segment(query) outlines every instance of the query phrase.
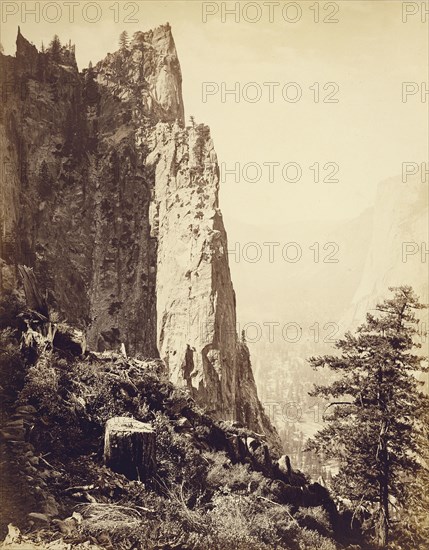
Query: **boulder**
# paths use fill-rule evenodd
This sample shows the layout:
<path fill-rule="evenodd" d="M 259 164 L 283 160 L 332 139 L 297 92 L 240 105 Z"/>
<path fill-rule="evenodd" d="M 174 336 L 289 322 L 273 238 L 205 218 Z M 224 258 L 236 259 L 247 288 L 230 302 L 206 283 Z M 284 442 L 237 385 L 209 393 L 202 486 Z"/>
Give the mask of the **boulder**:
<path fill-rule="evenodd" d="M 292 471 L 290 459 L 287 455 L 282 455 L 277 462 L 277 467 L 281 475 L 280 478 L 282 479 L 286 478 L 289 481 L 292 473 Z"/>
<path fill-rule="evenodd" d="M 272 472 L 273 467 L 271 458 L 267 444 L 262 444 L 253 449 L 252 446 L 249 450 L 253 465 L 255 469 L 264 473 L 264 475 L 270 476 Z"/>

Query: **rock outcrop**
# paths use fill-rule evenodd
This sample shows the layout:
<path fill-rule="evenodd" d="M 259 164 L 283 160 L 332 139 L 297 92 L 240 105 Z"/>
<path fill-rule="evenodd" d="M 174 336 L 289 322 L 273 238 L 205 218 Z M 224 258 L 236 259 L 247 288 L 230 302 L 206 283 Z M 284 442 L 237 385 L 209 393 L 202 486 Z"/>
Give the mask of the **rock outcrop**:
<path fill-rule="evenodd" d="M 226 234 L 218 204 L 219 170 L 209 128 L 201 124 L 185 128 L 180 66 L 169 24 L 148 32 L 136 32 L 131 43 L 79 74 L 72 45 L 39 52 L 18 32 L 16 58 L 0 55 L 0 68 L 5 91 L 0 130 L 3 172 L 1 200 L 1 288 L 15 287 L 19 263 L 33 267 L 37 278 L 45 286 L 49 306 L 86 333 L 89 350 L 117 350 L 124 344 L 127 354 L 163 358 L 174 383 L 188 387 L 194 398 L 217 418 L 237 420 L 277 442 L 277 438 L 258 400 L 247 348 L 237 337 L 235 299 L 228 263 Z"/>

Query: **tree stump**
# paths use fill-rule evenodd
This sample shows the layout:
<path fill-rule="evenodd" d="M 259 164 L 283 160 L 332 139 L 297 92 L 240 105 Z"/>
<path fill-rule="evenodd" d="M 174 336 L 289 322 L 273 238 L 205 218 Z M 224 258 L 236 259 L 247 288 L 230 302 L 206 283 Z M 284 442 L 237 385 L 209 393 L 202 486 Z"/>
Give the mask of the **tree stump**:
<path fill-rule="evenodd" d="M 104 451 L 104 458 L 105 464 L 115 472 L 123 474 L 128 478 L 132 480 L 136 480 L 145 481 L 153 476 L 156 470 L 156 434 L 150 424 L 141 422 L 129 417 L 114 417 L 107 421 L 105 430 Z"/>

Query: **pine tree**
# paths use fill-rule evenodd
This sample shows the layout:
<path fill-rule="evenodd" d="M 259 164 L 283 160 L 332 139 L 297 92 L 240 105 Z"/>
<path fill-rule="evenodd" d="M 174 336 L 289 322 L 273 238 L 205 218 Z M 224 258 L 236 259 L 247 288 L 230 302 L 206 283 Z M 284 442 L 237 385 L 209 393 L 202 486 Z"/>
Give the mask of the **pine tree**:
<path fill-rule="evenodd" d="M 59 37 L 55 34 L 49 46 L 50 51 L 54 60 L 59 61 L 61 48 L 61 43 Z"/>
<path fill-rule="evenodd" d="M 127 31 L 125 30 L 120 34 L 119 41 L 120 49 L 123 50 L 127 49 L 129 40 Z"/>
<path fill-rule="evenodd" d="M 310 363 L 315 369 L 327 367 L 337 374 L 336 381 L 327 386 L 316 386 L 310 395 L 334 400 L 327 407 L 325 418 L 327 425 L 307 444 L 307 450 L 326 452 L 328 456 L 338 459 L 340 468 L 333 480 L 333 488 L 337 494 L 354 502 L 357 508 L 363 507 L 370 512 L 380 548 L 387 548 L 391 531 L 392 509 L 396 521 L 401 521 L 401 511 L 406 510 L 412 497 L 411 488 L 416 477 L 428 471 L 422 459 L 424 451 L 420 441 L 427 440 L 429 430 L 423 419 L 429 409 L 429 397 L 419 390 L 422 383 L 416 379 L 416 372 L 428 372 L 427 364 L 422 358 L 412 353 L 413 349 L 422 346 L 414 341 L 418 333 L 418 321 L 414 312 L 427 306 L 420 304 L 411 287 L 390 288 L 395 296 L 376 306 L 377 315 L 367 314 L 367 321 L 359 327 L 355 335 L 348 333 L 336 343 L 336 348 L 342 351 L 338 356 L 311 357 Z"/>
<path fill-rule="evenodd" d="M 424 467 L 420 468 L 415 477 L 407 486 L 407 507 L 400 510 L 398 523 L 393 526 L 395 538 L 401 544 L 403 548 L 412 548 L 416 550 L 426 550 L 429 537 L 429 439 L 427 431 L 419 441 L 419 446 L 423 453 L 423 463 Z M 423 417 L 424 411 L 422 411 L 422 421 L 429 427 L 429 415 L 426 410 L 426 421 Z"/>

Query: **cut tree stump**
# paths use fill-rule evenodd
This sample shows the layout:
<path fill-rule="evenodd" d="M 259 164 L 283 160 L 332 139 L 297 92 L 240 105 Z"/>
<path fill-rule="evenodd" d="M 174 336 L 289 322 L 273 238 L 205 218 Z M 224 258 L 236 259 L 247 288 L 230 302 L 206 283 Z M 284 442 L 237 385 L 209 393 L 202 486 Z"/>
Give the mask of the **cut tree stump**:
<path fill-rule="evenodd" d="M 129 417 L 114 417 L 107 421 L 105 429 L 104 452 L 104 458 L 105 464 L 115 472 L 123 474 L 129 479 L 134 480 L 146 481 L 154 475 L 156 470 L 156 436 L 155 432 L 150 424 L 141 422 Z"/>

